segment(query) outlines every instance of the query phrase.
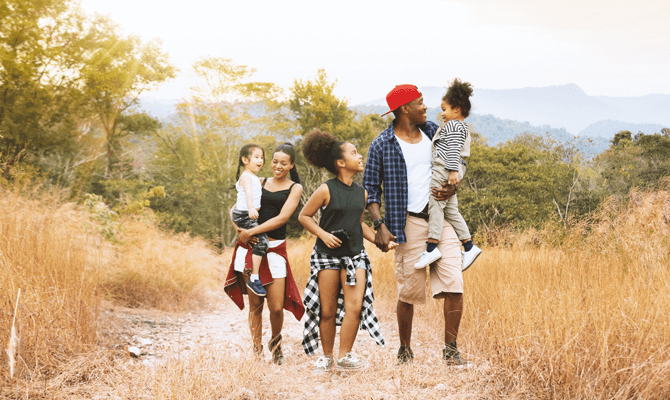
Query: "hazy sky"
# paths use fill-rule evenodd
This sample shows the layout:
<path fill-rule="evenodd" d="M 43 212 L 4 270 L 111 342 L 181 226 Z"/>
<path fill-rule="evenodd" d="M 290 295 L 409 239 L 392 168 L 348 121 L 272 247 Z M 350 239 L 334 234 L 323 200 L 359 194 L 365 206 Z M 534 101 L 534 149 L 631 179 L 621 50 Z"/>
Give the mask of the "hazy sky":
<path fill-rule="evenodd" d="M 639 96 L 654 93 L 670 94 L 670 0 L 609 1 L 599 0 L 452 0 L 384 0 L 295 1 L 217 0 L 82 0 L 84 11 L 107 14 L 128 33 L 134 33 L 145 39 L 160 38 L 173 63 L 181 70 L 178 78 L 150 95 L 163 98 L 183 98 L 192 84 L 190 65 L 194 60 L 206 56 L 222 57 L 258 69 L 252 80 L 275 82 L 287 90 L 295 79 L 311 79 L 323 67 L 331 80 L 337 79 L 336 93 L 349 99 L 351 105 L 383 97 L 395 84 L 412 83 L 422 86 L 446 86 L 455 76 L 471 82 L 477 88 L 500 89 L 577 83 L 588 95 Z"/>

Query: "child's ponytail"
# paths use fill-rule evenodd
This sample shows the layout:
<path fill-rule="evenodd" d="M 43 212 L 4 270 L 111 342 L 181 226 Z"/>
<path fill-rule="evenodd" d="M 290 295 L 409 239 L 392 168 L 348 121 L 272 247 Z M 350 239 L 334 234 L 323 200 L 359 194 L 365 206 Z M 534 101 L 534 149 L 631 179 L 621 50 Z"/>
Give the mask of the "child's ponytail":
<path fill-rule="evenodd" d="M 290 161 L 294 166 L 289 172 L 290 177 L 291 181 L 296 183 L 300 183 L 300 179 L 295 162 L 296 155 L 295 154 L 295 147 L 290 143 L 286 142 L 277 146 L 274 152 L 282 152 L 288 155 L 290 159 Z"/>
<path fill-rule="evenodd" d="M 250 143 L 243 146 L 240 151 L 238 159 L 238 163 L 236 175 L 235 179 L 235 183 L 231 187 L 231 189 L 235 189 L 235 185 L 239 180 L 241 174 L 239 168 L 244 167 L 244 163 L 242 159 L 244 157 L 250 159 L 251 154 L 254 148 L 259 148 L 264 152 L 263 148 L 259 145 L 254 143 Z"/>

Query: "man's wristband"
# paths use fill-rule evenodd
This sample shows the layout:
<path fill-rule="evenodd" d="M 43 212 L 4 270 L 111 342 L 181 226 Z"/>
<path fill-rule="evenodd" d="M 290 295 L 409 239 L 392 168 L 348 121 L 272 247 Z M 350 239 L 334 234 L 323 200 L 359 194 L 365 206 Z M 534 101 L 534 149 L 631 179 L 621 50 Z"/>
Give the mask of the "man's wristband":
<path fill-rule="evenodd" d="M 383 225 L 385 222 L 383 218 L 379 219 L 377 219 L 373 221 L 373 226 L 376 231 L 382 223 Z"/>

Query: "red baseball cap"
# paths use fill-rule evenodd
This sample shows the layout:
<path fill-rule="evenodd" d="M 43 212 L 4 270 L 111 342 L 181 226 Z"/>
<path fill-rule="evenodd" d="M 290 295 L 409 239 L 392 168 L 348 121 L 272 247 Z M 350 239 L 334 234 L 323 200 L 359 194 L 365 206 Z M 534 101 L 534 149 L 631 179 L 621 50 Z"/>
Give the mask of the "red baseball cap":
<path fill-rule="evenodd" d="M 418 90 L 417 86 L 409 84 L 405 84 L 401 85 L 397 85 L 387 94 L 386 99 L 388 105 L 391 110 L 381 115 L 383 116 L 412 101 L 422 96 L 422 94 Z"/>

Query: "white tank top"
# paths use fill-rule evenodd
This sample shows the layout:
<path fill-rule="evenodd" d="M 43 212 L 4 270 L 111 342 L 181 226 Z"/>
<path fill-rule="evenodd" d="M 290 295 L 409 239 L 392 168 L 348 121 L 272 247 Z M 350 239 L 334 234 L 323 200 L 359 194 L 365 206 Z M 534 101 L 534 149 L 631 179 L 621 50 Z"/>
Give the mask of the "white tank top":
<path fill-rule="evenodd" d="M 260 180 L 258 177 L 250 173 L 243 172 L 242 176 L 246 175 L 251 177 L 253 198 L 253 206 L 255 209 L 259 209 L 261 205 L 260 203 L 261 199 L 262 191 Z M 244 189 L 241 185 L 239 179 L 235 185 L 237 192 L 237 202 L 235 208 L 242 211 L 249 211 L 246 201 L 246 195 Z"/>
<path fill-rule="evenodd" d="M 432 147 L 431 141 L 421 130 L 421 142 L 414 144 L 410 144 L 398 139 L 406 163 L 408 184 L 408 211 L 413 212 L 421 212 L 428 203 L 430 192 L 431 169 Z"/>

